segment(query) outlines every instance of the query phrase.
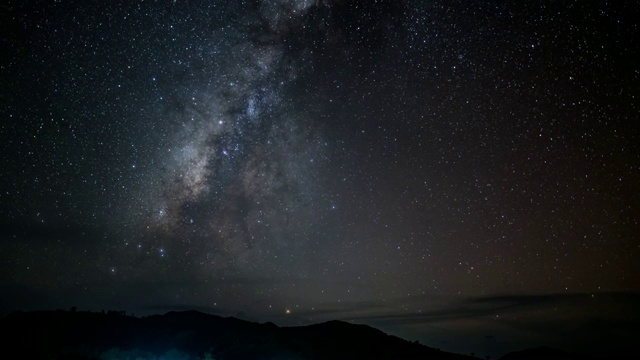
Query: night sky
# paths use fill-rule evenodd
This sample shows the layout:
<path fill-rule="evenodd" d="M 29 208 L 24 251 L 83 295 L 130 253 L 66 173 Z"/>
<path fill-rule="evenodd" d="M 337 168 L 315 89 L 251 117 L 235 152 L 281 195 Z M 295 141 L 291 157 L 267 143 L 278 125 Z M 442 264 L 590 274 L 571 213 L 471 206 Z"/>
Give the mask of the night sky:
<path fill-rule="evenodd" d="M 604 346 L 624 346 L 637 338 L 640 319 L 640 101 L 639 7 L 635 1 L 448 1 L 402 0 L 87 1 L 4 1 L 0 6 L 0 303 L 1 312 L 41 309 L 124 310 L 140 315 L 190 309 L 282 325 L 301 325 L 336 319 L 368 324 L 410 340 L 455 352 L 499 355 L 508 350 L 545 344 L 597 353 Z"/>

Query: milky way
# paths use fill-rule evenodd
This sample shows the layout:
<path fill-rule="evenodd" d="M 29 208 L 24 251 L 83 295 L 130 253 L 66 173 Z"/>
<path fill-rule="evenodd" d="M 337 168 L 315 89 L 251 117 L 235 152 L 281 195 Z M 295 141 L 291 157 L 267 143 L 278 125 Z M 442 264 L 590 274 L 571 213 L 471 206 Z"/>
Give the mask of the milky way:
<path fill-rule="evenodd" d="M 205 72 L 194 81 L 197 89 L 191 98 L 180 99 L 176 107 L 161 115 L 178 124 L 178 129 L 168 138 L 166 146 L 159 149 L 153 162 L 163 164 L 160 172 L 152 170 L 148 176 L 158 180 L 147 190 L 148 212 L 134 217 L 134 226 L 151 229 L 158 239 L 143 245 L 161 249 L 173 248 L 174 243 L 188 243 L 198 248 L 187 257 L 203 264 L 207 270 L 234 266 L 236 261 L 242 261 L 242 266 L 248 266 L 249 261 L 264 261 L 265 253 L 277 253 L 280 246 L 291 241 L 306 241 L 300 234 L 294 238 L 288 230 L 299 225 L 290 223 L 297 213 L 312 211 L 308 204 L 315 203 L 319 184 L 313 175 L 324 156 L 320 128 L 314 121 L 294 112 L 291 86 L 303 65 L 295 52 L 286 53 L 286 34 L 302 26 L 299 19 L 315 5 L 310 1 L 276 1 L 260 3 L 256 8 L 248 7 L 236 20 L 233 29 L 225 28 L 212 36 L 219 39 L 226 49 L 217 51 L 208 58 L 215 66 L 206 65 Z"/>

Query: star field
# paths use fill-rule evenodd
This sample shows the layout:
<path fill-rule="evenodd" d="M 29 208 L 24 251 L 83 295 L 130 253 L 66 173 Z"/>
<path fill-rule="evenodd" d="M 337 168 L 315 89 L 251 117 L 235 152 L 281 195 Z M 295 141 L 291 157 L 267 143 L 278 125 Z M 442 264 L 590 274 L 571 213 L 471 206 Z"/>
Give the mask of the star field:
<path fill-rule="evenodd" d="M 562 318 L 566 323 L 605 316 L 612 326 L 638 316 L 640 154 L 638 144 L 638 6 L 632 2 L 485 2 L 301 0 L 193 1 L 58 1 L 3 2 L 0 74 L 0 282 L 2 311 L 76 306 L 93 310 L 112 308 L 147 314 L 176 309 L 192 309 L 282 324 L 305 324 L 337 318 L 372 324 L 392 333 L 451 351 L 499 354 L 528 341 L 552 342 L 534 321 Z"/>

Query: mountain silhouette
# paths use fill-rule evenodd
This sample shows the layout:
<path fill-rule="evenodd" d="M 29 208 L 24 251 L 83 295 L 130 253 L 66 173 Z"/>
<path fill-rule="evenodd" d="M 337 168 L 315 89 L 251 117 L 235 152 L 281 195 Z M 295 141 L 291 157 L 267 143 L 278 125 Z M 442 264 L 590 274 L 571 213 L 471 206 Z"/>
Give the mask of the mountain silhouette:
<path fill-rule="evenodd" d="M 340 321 L 333 321 L 301 327 L 279 327 L 272 323 L 254 323 L 234 318 L 225 318 L 193 311 L 176 312 L 139 318 L 112 311 L 101 313 L 70 311 L 38 311 L 34 312 L 15 312 L 0 319 L 0 330 L 3 334 L 1 344 L 5 354 L 15 354 L 19 358 L 52 359 L 155 359 L 288 359 L 444 359 L 453 360 L 476 359 L 469 356 L 449 353 L 388 335 L 377 329 L 364 325 L 356 325 Z"/>
<path fill-rule="evenodd" d="M 476 357 L 445 352 L 393 336 L 366 325 L 358 325 L 336 320 L 312 325 L 295 327 L 280 327 L 272 323 L 255 323 L 231 317 L 222 317 L 194 311 L 171 312 L 139 318 L 117 311 L 111 311 L 99 313 L 77 311 L 49 311 L 15 312 L 0 318 L 0 344 L 5 354 L 13 354 L 14 358 L 30 359 L 121 360 L 173 360 L 278 359 L 431 359 L 458 360 L 478 360 Z M 505 354 L 498 360 L 523 360 L 544 359 L 567 360 L 606 360 L 600 358 L 577 354 L 546 347 L 539 347 Z"/>

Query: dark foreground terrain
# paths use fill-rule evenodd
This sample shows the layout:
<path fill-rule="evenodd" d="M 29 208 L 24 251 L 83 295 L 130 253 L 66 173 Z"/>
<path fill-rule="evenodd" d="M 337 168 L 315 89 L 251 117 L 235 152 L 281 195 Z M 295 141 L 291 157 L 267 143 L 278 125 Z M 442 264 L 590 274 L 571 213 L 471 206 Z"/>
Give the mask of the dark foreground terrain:
<path fill-rule="evenodd" d="M 0 342 L 4 354 L 17 354 L 20 358 L 49 359 L 169 360 L 206 359 L 374 359 L 476 359 L 468 356 L 445 352 L 392 336 L 365 325 L 357 325 L 336 321 L 301 327 L 279 327 L 271 323 L 259 324 L 232 318 L 225 318 L 193 311 L 177 312 L 138 318 L 118 312 L 98 313 L 67 311 L 14 312 L 0 319 L 0 333 L 4 334 Z M 568 359 L 590 359 L 552 349 L 540 348 L 506 355 L 503 359 L 510 360 L 543 358 Z"/>

